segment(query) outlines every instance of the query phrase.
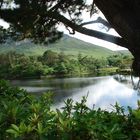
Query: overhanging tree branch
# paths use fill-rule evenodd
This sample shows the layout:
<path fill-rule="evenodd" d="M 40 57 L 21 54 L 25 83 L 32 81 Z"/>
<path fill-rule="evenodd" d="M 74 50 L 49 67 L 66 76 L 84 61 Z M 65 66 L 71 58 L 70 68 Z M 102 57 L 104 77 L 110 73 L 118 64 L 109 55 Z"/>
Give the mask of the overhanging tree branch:
<path fill-rule="evenodd" d="M 42 37 L 44 37 L 44 33 L 46 33 L 48 29 L 60 22 L 64 24 L 66 27 L 70 27 L 71 28 L 73 32 L 71 32 L 69 33 L 74 33 L 74 31 L 76 31 L 81 33 L 87 35 L 94 37 L 122 46 L 126 48 L 128 48 L 127 39 L 123 37 L 119 37 L 111 35 L 94 30 L 83 27 L 84 23 L 83 25 L 78 25 L 77 23 L 78 17 L 76 17 L 74 21 L 65 17 L 66 16 L 61 15 L 58 9 L 64 10 L 66 13 L 65 8 L 69 7 L 71 11 L 72 10 L 71 7 L 66 5 L 66 7 L 63 4 L 64 0 L 62 0 L 60 1 L 52 7 L 47 7 L 50 8 L 48 11 L 44 10 L 44 12 L 36 10 L 37 9 L 27 9 L 22 7 L 22 9 L 18 8 L 13 10 L 9 9 L 0 10 L 1 12 L 1 17 L 3 17 L 7 21 L 11 23 L 16 27 L 17 31 L 23 32 L 23 34 L 27 34 L 29 32 L 27 32 L 28 30 L 34 39 L 35 36 L 35 39 L 37 34 L 39 39 Z M 100 19 L 97 19 L 98 22 L 102 22 L 104 24 L 108 24 L 107 26 L 109 26 L 109 24 L 105 21 L 104 21 L 99 18 Z M 28 12 L 33 13 L 28 16 L 25 15 L 28 14 Z M 30 18 L 29 22 L 27 22 L 29 18 Z M 52 25 L 52 21 L 54 20 L 54 22 Z M 19 23 L 20 21 L 20 24 L 16 24 Z M 30 5 L 33 6 L 35 5 Z M 21 15 L 20 13 L 21 11 Z M 22 15 L 22 19 L 21 17 Z"/>
<path fill-rule="evenodd" d="M 83 27 L 74 23 L 62 15 L 59 14 L 59 13 L 55 13 L 47 16 L 50 16 L 55 19 L 63 23 L 64 25 L 68 26 L 74 30 L 80 33 L 90 36 L 95 37 L 99 39 L 100 39 L 116 44 L 126 48 L 128 48 L 127 42 L 122 38 L 120 37 L 115 36 L 100 32 L 101 31 L 92 30 L 85 27 Z"/>
<path fill-rule="evenodd" d="M 107 21 L 100 17 L 96 18 L 98 19 L 92 21 L 84 22 L 80 24 L 82 26 L 95 23 L 100 23 L 104 25 L 109 28 L 111 28 L 111 26 Z"/>
<path fill-rule="evenodd" d="M 107 31 L 111 30 L 109 29 L 112 28 L 110 24 L 105 20 L 100 17 L 96 18 L 98 19 L 92 21 L 84 22 L 79 25 L 84 26 L 89 24 L 100 23 L 107 27 Z"/>

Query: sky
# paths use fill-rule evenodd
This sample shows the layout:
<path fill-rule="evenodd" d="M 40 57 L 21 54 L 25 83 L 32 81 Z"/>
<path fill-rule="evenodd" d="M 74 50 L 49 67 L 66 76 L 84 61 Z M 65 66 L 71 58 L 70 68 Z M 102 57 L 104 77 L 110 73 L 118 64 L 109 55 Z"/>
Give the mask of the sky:
<path fill-rule="evenodd" d="M 0 20 L 0 25 L 3 26 L 5 27 L 3 28 L 8 28 L 9 26 L 10 25 L 1 19 Z"/>
<path fill-rule="evenodd" d="M 65 32 L 64 33 L 76 38 L 77 38 L 86 42 L 87 42 L 97 45 L 107 48 L 114 51 L 117 50 L 127 50 L 124 48 L 119 46 L 112 43 L 110 43 L 106 41 L 101 40 L 96 38 L 85 35 L 82 34 L 77 32 L 73 35 L 70 35 L 68 31 L 68 29 L 67 31 L 63 25 L 62 25 L 58 27 L 58 30 Z M 99 31 L 110 34 L 117 36 L 119 36 L 115 30 L 111 28 L 111 29 L 107 32 L 102 24 L 97 24 L 97 23 L 95 24 L 91 24 L 84 26 L 90 29 L 98 30 Z M 90 18 L 90 14 L 86 12 L 83 12 L 82 16 L 83 20 L 83 22 L 91 21 L 96 20 L 98 16 L 99 16 L 105 19 L 105 18 L 101 12 L 97 13 L 99 14 L 95 14 L 91 17 Z M 9 24 L 0 19 L 0 25 L 4 26 L 6 28 L 10 27 L 9 26 Z M 93 0 L 87 0 L 87 1 L 89 4 L 92 3 Z"/>
<path fill-rule="evenodd" d="M 119 50 L 126 50 L 126 48 L 124 48 L 114 44 L 115 43 L 109 43 L 111 42 L 104 41 L 100 39 L 98 39 L 94 37 L 88 36 L 77 32 L 76 31 L 74 35 L 70 35 L 68 31 L 69 30 L 66 30 L 64 26 L 59 26 L 58 30 L 59 28 L 59 30 L 64 32 L 64 33 L 76 38 L 77 38 L 86 42 L 87 42 L 97 45 L 107 48 L 114 51 Z M 107 33 L 106 29 L 107 28 L 103 25 L 99 23 L 93 23 L 95 24 L 91 24 L 84 26 L 87 28 L 103 32 L 109 34 L 111 34 L 115 36 L 119 36 L 119 35 L 112 27 Z M 90 16 L 90 13 L 84 12 L 83 11 L 82 19 L 83 17 L 83 22 L 91 21 L 96 20 L 99 16 L 103 18 L 104 19 L 105 19 L 104 15 L 100 12 L 98 14 L 94 14 L 91 18 Z"/>
<path fill-rule="evenodd" d="M 88 36 L 77 32 L 76 31 L 74 35 L 70 35 L 70 36 L 77 38 L 86 42 L 87 42 L 97 45 L 107 48 L 114 51 L 119 50 L 126 50 L 126 48 L 116 45 L 112 43 L 110 43 L 106 41 L 101 40 L 94 37 Z M 117 32 L 113 29 L 111 28 L 107 33 L 105 29 L 106 28 L 101 28 L 104 26 L 100 24 L 92 24 L 84 26 L 90 29 L 93 29 L 99 31 L 110 34 L 117 36 L 119 36 Z M 85 22 L 95 20 L 100 16 L 101 17 L 104 19 L 105 19 L 104 15 L 100 12 L 98 14 L 94 14 L 91 18 L 90 15 L 90 13 L 84 12 L 82 14 L 83 22 Z M 59 26 L 59 30 L 64 32 L 64 33 L 69 35 L 69 32 L 66 30 L 64 26 L 61 26 L 60 28 Z M 93 0 L 86 0 L 88 4 L 92 4 Z"/>

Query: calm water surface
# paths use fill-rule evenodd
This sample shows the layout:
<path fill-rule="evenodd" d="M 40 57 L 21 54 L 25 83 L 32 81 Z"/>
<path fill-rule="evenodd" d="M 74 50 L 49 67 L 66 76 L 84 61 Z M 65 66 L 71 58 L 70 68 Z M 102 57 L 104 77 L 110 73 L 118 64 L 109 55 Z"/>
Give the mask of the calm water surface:
<path fill-rule="evenodd" d="M 121 105 L 125 107 L 130 106 L 134 108 L 138 107 L 137 106 L 137 101 L 140 97 L 137 91 L 133 90 L 132 87 L 129 86 L 125 84 L 123 84 L 117 81 L 112 77 L 108 76 L 109 77 L 97 77 L 77 78 L 56 78 L 40 80 L 21 80 L 23 81 L 17 80 L 11 81 L 13 85 L 19 86 L 24 89 L 33 94 L 39 95 L 47 91 L 53 91 L 54 93 L 54 103 L 53 107 L 61 108 L 64 104 L 63 101 L 67 99 L 67 98 L 71 98 L 75 101 L 80 101 L 82 97 L 82 96 L 86 96 L 88 93 L 87 104 L 91 109 L 95 103 L 96 108 L 100 107 L 103 109 L 111 110 L 114 108 L 110 105 L 114 105 L 117 102 Z"/>

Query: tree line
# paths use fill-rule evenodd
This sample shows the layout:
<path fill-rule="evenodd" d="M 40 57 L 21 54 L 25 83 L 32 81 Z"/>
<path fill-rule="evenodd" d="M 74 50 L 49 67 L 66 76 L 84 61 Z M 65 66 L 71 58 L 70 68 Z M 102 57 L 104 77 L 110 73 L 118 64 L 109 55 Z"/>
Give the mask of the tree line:
<path fill-rule="evenodd" d="M 41 56 L 28 56 L 23 54 L 19 54 L 15 52 L 9 52 L 5 54 L 0 54 L 0 78 L 10 79 L 27 78 L 39 78 L 42 76 L 47 76 L 51 75 L 58 76 L 71 76 L 87 74 L 91 74 L 94 76 L 100 75 L 100 74 L 104 75 L 113 73 L 114 69 L 112 68 L 125 68 L 129 67 L 132 61 L 132 60 L 131 56 L 122 54 L 114 55 L 110 56 L 106 58 L 99 59 L 88 56 L 84 56 L 80 53 L 76 56 L 75 57 L 71 57 L 67 55 L 62 52 L 59 53 L 51 51 L 52 50 L 48 50 Z"/>

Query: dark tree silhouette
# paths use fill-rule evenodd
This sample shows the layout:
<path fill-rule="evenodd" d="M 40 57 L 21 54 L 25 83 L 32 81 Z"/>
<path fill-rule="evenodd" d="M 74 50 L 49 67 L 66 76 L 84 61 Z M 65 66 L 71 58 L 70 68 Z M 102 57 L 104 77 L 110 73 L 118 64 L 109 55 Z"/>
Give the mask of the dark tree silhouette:
<path fill-rule="evenodd" d="M 128 48 L 134 57 L 134 61 L 132 66 L 137 75 L 139 75 L 140 77 L 140 13 L 140 1 L 138 0 L 100 0 L 96 0 L 94 1 L 98 8 L 102 11 L 106 18 L 114 29 L 115 29 L 122 38 L 124 41 L 126 45 L 124 47 Z"/>
<path fill-rule="evenodd" d="M 30 38 L 37 42 L 53 42 L 62 36 L 62 33 L 57 31 L 57 26 L 61 23 L 65 25 L 67 29 L 71 28 L 72 31 L 69 30 L 70 33 L 73 34 L 77 31 L 81 33 L 101 39 L 111 42 L 129 49 L 132 54 L 134 58 L 133 68 L 136 74 L 140 76 L 140 28 L 140 0 L 93 0 L 93 3 L 91 5 L 87 5 L 86 0 L 0 0 L 0 17 L 6 21 L 10 23 L 10 28 L 7 30 L 3 30 L 1 27 L 0 33 L 1 41 L 2 41 L 9 37 L 20 40 L 26 38 Z M 102 19 L 98 21 L 101 22 L 114 28 L 118 33 L 121 37 L 112 36 L 98 31 L 85 28 L 84 25 L 89 23 L 82 23 L 80 16 L 84 10 L 90 11 L 91 15 L 96 12 L 96 5 L 100 9 L 106 18 L 108 22 L 104 22 Z M 14 3 L 12 7 L 11 3 Z"/>

